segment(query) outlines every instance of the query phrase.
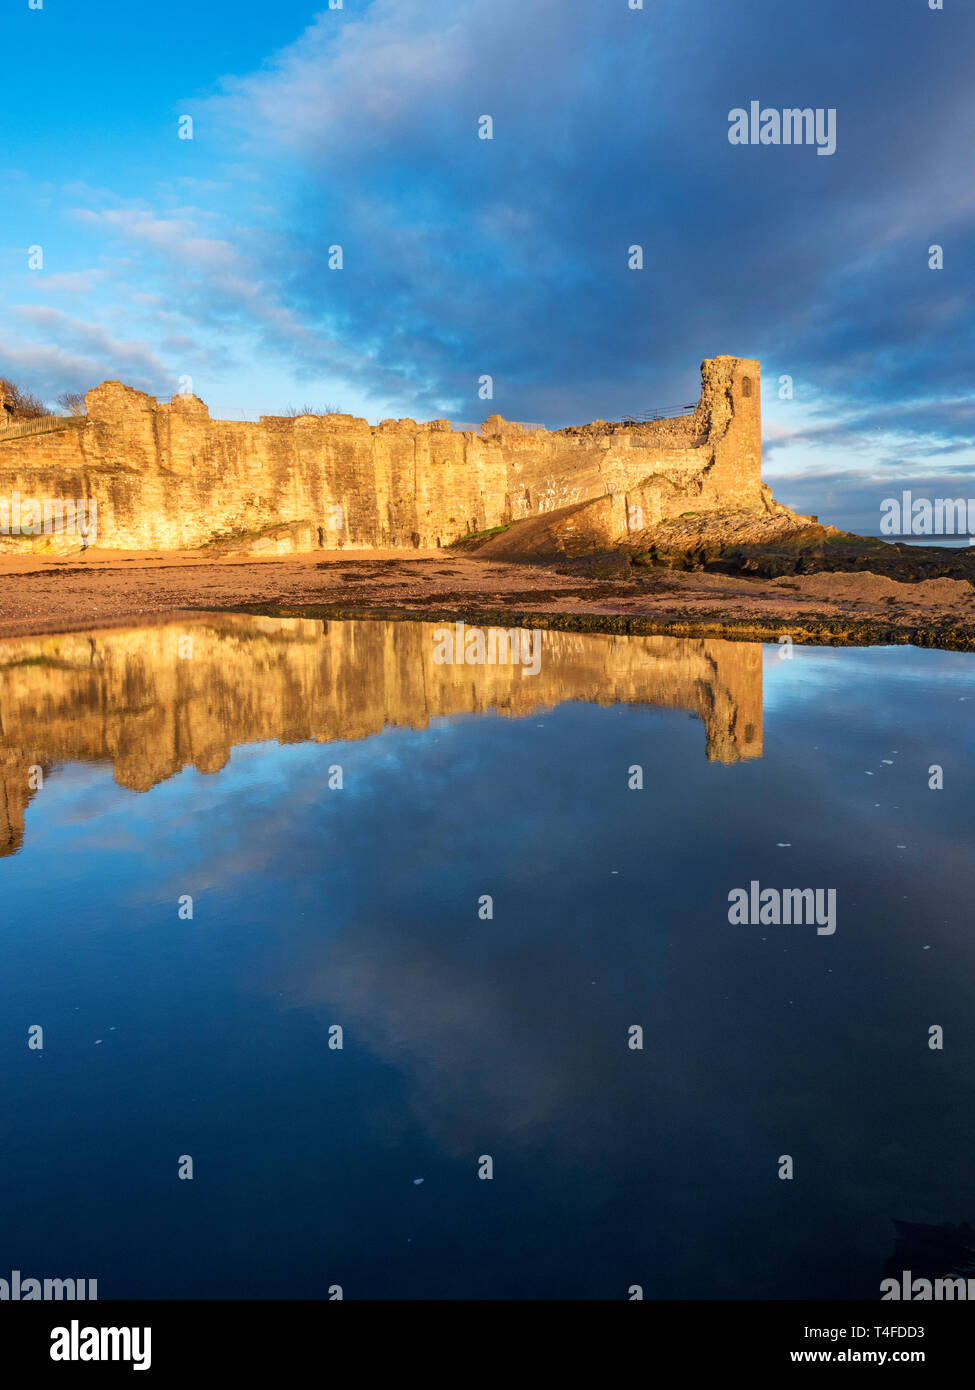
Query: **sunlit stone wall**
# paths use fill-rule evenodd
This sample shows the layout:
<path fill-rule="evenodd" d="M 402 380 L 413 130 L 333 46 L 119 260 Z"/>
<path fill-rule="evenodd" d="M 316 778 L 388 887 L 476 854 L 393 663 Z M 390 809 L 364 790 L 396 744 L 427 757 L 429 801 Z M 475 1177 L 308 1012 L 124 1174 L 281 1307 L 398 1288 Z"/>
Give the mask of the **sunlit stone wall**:
<path fill-rule="evenodd" d="M 387 420 L 376 426 L 348 415 L 262 417 L 258 423 L 212 420 L 202 400 L 183 394 L 166 403 L 117 382 L 106 382 L 86 395 L 87 421 L 17 438 L 0 428 L 0 500 L 16 498 L 21 517 L 30 498 L 96 501 L 95 544 L 100 547 L 143 550 L 196 548 L 217 542 L 234 543 L 250 554 L 345 548 L 435 548 L 471 534 L 594 498 L 609 497 L 617 531 L 631 508 L 638 505 L 643 525 L 693 510 L 762 509 L 760 371 L 757 361 L 721 356 L 702 363 L 702 393 L 694 414 L 631 427 L 604 423 L 560 430 L 526 429 L 493 416 L 477 432 L 453 430 L 448 421 Z M 78 535 L 54 533 L 0 535 L 0 549 L 73 549 L 83 544 Z"/>

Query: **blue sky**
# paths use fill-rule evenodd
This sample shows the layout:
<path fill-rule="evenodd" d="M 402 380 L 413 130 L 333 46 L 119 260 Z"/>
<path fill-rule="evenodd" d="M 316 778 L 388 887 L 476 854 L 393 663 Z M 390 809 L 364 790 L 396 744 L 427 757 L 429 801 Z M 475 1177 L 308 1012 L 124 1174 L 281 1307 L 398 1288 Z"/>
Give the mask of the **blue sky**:
<path fill-rule="evenodd" d="M 3 91 L 4 195 L 0 224 L 0 371 L 47 398 L 115 377 L 167 399 L 186 376 L 216 417 L 252 418 L 296 405 L 333 406 L 377 420 L 389 415 L 476 421 L 491 413 L 559 426 L 696 398 L 700 358 L 725 352 L 762 359 L 766 475 L 782 500 L 841 525 L 876 532 L 881 499 L 904 486 L 929 495 L 970 496 L 975 450 L 972 269 L 975 264 L 975 100 L 970 96 L 975 10 L 964 0 L 931 12 L 925 0 L 820 0 L 816 5 L 753 0 L 745 7 L 691 0 L 528 0 L 343 0 L 342 9 L 211 0 L 186 9 L 108 0 L 30 10 L 24 0 L 5 13 Z M 728 113 L 754 99 L 764 107 L 836 108 L 837 148 L 730 145 Z M 944 269 L 928 269 L 929 245 L 944 246 Z M 628 269 L 627 248 L 644 247 L 644 270 Z M 477 139 L 479 116 L 494 118 L 494 140 Z M 476 397 L 481 375 L 494 378 L 493 402 Z M 28 270 L 29 247 L 43 247 L 43 270 Z M 193 140 L 177 138 L 182 115 L 194 118 Z M 343 269 L 329 269 L 329 246 L 343 246 Z M 779 378 L 788 375 L 794 398 L 779 399 Z"/>

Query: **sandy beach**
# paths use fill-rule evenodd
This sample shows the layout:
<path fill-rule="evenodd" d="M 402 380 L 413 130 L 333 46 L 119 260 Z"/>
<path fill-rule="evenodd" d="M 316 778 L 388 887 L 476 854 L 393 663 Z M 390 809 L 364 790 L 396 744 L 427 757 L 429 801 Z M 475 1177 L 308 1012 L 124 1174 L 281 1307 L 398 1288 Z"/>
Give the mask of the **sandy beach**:
<path fill-rule="evenodd" d="M 90 627 L 150 621 L 184 610 L 246 611 L 318 617 L 367 616 L 449 619 L 578 629 L 773 640 L 790 635 L 794 641 L 846 645 L 905 643 L 955 649 L 975 648 L 975 589 L 965 580 L 940 578 L 908 584 L 870 573 L 822 573 L 766 579 L 633 566 L 547 566 L 489 561 L 474 554 L 394 551 L 314 552 L 283 557 L 202 557 L 200 553 L 90 551 L 84 556 L 0 555 L 0 636 L 78 630 Z"/>

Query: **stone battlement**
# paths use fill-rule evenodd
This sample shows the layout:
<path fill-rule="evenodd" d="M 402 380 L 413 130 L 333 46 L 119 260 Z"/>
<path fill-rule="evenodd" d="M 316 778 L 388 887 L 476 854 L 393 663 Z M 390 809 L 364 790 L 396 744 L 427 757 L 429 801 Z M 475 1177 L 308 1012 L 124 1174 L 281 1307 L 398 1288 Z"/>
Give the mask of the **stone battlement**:
<path fill-rule="evenodd" d="M 454 430 L 448 421 L 385 420 L 375 427 L 351 415 L 261 417 L 258 423 L 212 420 L 202 399 L 180 394 L 167 403 L 113 380 L 87 392 L 87 420 L 15 437 L 0 425 L 0 498 L 17 497 L 22 517 L 25 499 L 93 499 L 97 504 L 97 546 L 118 549 L 190 549 L 224 542 L 254 553 L 317 549 L 445 546 L 468 535 L 603 497 L 624 518 L 637 505 L 643 526 L 690 511 L 762 510 L 760 368 L 755 360 L 723 356 L 703 361 L 701 398 L 692 414 L 640 424 L 614 425 L 603 422 L 553 431 L 515 425 L 494 414 L 477 430 Z M 34 534 L 0 535 L 3 549 L 78 547 L 77 536 L 58 536 L 55 521 Z"/>

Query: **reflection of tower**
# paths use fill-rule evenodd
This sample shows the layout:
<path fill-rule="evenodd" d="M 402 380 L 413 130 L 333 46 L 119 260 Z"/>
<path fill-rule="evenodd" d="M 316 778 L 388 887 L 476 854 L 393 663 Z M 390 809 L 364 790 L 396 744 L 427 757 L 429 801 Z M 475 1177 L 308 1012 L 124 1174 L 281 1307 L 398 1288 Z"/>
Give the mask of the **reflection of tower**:
<path fill-rule="evenodd" d="M 694 639 L 542 631 L 538 669 L 531 675 L 515 660 L 482 664 L 439 664 L 434 660 L 436 623 L 355 620 L 323 624 L 310 620 L 218 615 L 192 623 L 193 659 L 180 659 L 180 644 L 188 624 L 167 622 L 134 630 L 0 640 L 0 855 L 19 848 L 30 791 L 28 768 L 72 761 L 110 761 L 118 784 L 143 792 L 189 765 L 206 774 L 221 770 L 235 745 L 264 741 L 329 741 L 367 738 L 391 726 L 426 727 L 432 718 L 490 712 L 517 719 L 571 700 L 600 705 L 629 704 L 690 710 L 704 721 L 708 759 L 729 763 L 762 755 L 762 657 L 760 644 Z"/>
<path fill-rule="evenodd" d="M 730 762 L 761 757 L 763 745 L 763 692 L 762 649 L 759 644 L 715 640 L 702 642 L 708 661 L 713 663 L 714 678 L 702 687 L 699 709 L 707 731 L 707 757 L 713 761 Z"/>
<path fill-rule="evenodd" d="M 703 720 L 706 737 L 706 757 L 712 761 L 731 763 L 762 756 L 763 735 L 762 650 L 758 643 L 737 643 L 722 639 L 680 639 L 665 637 L 631 637 L 622 651 L 628 666 L 641 668 L 642 681 L 637 683 L 628 701 L 657 706 L 690 709 Z M 614 662 L 607 662 L 608 670 L 614 671 Z"/>

